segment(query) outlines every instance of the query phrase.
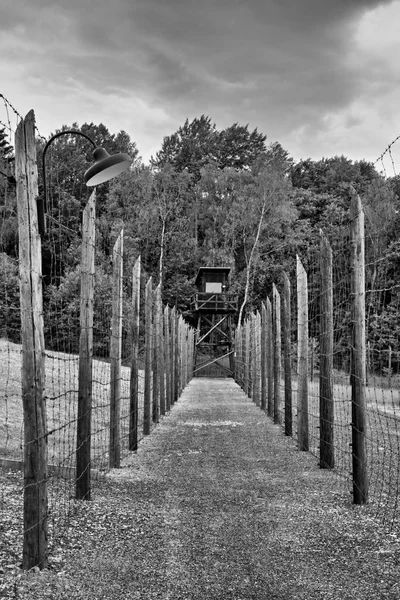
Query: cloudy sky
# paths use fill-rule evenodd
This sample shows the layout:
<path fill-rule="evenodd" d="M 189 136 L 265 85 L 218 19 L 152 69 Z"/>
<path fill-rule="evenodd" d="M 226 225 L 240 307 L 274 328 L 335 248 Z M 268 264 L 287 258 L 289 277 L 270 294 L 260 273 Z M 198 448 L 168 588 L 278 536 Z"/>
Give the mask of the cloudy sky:
<path fill-rule="evenodd" d="M 343 154 L 354 160 L 363 158 L 374 161 L 400 132 L 400 0 L 149 0 L 0 0 L 0 91 L 23 116 L 33 107 L 40 133 L 46 137 L 65 123 L 103 122 L 113 133 L 123 129 L 135 140 L 145 163 L 159 149 L 164 136 L 173 133 L 186 120 L 208 114 L 220 130 L 238 121 L 267 134 L 267 142 L 279 141 L 296 160 L 309 157 L 314 159 Z M 400 172 L 400 141 L 392 147 L 395 164 Z M 394 174 L 388 152 L 385 164 L 389 174 Z M 8 119 L 0 98 L 0 121 Z"/>

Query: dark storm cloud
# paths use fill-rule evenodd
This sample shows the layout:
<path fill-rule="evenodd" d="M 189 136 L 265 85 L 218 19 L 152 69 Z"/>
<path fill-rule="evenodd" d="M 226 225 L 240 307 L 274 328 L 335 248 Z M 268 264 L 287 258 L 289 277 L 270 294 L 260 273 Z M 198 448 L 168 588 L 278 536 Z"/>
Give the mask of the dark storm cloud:
<path fill-rule="evenodd" d="M 115 2 L 90 13 L 84 9 L 85 3 L 79 2 L 71 14 L 76 20 L 77 43 L 82 48 L 93 84 L 120 87 L 156 97 L 159 101 L 173 104 L 172 110 L 212 112 L 215 104 L 219 113 L 230 112 L 240 106 L 249 112 L 265 109 L 277 114 L 283 108 L 295 107 L 296 114 L 313 113 L 313 109 L 322 106 L 327 109 L 344 105 L 356 95 L 363 78 L 347 64 L 348 53 L 351 48 L 353 28 L 364 12 L 384 3 L 371 0 L 336 1 L 306 0 L 227 2 L 204 1 L 200 2 L 148 0 L 142 2 Z"/>
<path fill-rule="evenodd" d="M 391 1 L 358 0 L 73 0 L 54 2 L 47 0 L 25 1 L 11 4 L 0 24 L 0 32 L 8 35 L 11 56 L 37 85 L 57 87 L 61 90 L 94 92 L 98 97 L 112 95 L 124 101 L 125 111 L 130 97 L 157 110 L 163 128 L 167 120 L 178 125 L 186 119 L 206 113 L 222 127 L 237 121 L 254 125 L 267 134 L 285 134 L 299 127 L 323 128 L 325 115 L 347 107 L 371 85 L 369 74 L 375 73 L 377 80 L 385 81 L 385 66 L 378 62 L 353 64 L 354 38 L 358 23 L 366 12 L 379 6 L 389 5 Z M 119 107 L 110 106 L 111 112 Z"/>

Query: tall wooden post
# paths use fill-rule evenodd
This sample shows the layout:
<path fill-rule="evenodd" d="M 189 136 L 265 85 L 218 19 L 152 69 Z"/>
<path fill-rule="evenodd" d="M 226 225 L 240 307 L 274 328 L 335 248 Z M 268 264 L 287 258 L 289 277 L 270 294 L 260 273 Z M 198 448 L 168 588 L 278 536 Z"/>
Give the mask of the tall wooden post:
<path fill-rule="evenodd" d="M 79 376 L 77 435 L 76 464 L 76 499 L 83 499 L 90 500 L 91 492 L 91 427 L 92 391 L 93 329 L 94 283 L 95 267 L 95 192 L 94 190 L 83 212 L 82 232 L 80 312 Z"/>
<path fill-rule="evenodd" d="M 251 397 L 251 383 L 250 379 L 251 379 L 250 375 L 251 371 L 250 369 L 251 353 L 251 323 L 248 317 L 245 322 L 245 382 L 245 391 L 248 397 Z"/>
<path fill-rule="evenodd" d="M 165 375 L 166 397 L 166 411 L 169 411 L 171 407 L 171 358 L 170 351 L 171 347 L 170 336 L 170 310 L 168 304 L 164 311 L 164 342 L 165 364 Z"/>
<path fill-rule="evenodd" d="M 152 295 L 152 277 L 150 277 L 147 282 L 145 290 L 145 364 L 144 387 L 144 399 L 143 432 L 144 435 L 149 435 L 151 432 L 151 394 L 152 372 Z"/>
<path fill-rule="evenodd" d="M 163 417 L 166 413 L 166 393 L 165 370 L 165 352 L 164 329 L 164 314 L 161 293 L 161 288 L 159 288 L 159 295 L 157 300 L 158 304 L 158 309 L 159 313 L 158 317 L 159 323 L 159 342 L 158 340 L 159 348 L 159 383 L 160 413 Z"/>
<path fill-rule="evenodd" d="M 175 307 L 173 307 L 170 312 L 170 382 L 171 390 L 170 388 L 171 402 L 171 407 L 175 402 L 176 370 L 176 358 L 177 360 L 176 351 L 176 347 L 175 324 L 176 319 L 175 314 L 176 314 Z"/>
<path fill-rule="evenodd" d="M 291 290 L 289 278 L 285 272 L 283 272 L 283 349 L 284 361 L 285 401 L 285 435 L 292 436 L 292 375 L 291 352 Z"/>
<path fill-rule="evenodd" d="M 252 313 L 250 318 L 251 328 L 251 395 L 253 402 L 257 404 L 257 356 L 257 342 L 256 319 L 256 315 Z"/>
<path fill-rule="evenodd" d="M 333 379 L 333 291 L 332 268 L 332 251 L 327 238 L 320 229 L 320 334 L 319 338 L 320 350 L 320 468 L 334 468 L 334 428 Z"/>
<path fill-rule="evenodd" d="M 364 237 L 364 215 L 360 199 L 357 193 L 352 188 L 351 192 L 350 215 L 351 268 L 352 331 L 351 370 L 352 406 L 353 491 L 353 499 L 355 504 L 365 504 L 368 500 L 368 484 L 366 464 L 366 446 L 365 437 L 366 419 L 365 415 L 366 399 L 365 389 L 366 369 L 366 342 L 365 319 L 365 260 Z"/>
<path fill-rule="evenodd" d="M 130 386 L 130 403 L 129 446 L 129 450 L 136 451 L 138 447 L 138 429 L 139 407 L 139 337 L 140 315 L 140 294 L 141 262 L 141 257 L 139 256 L 134 265 L 132 275 L 132 321 L 131 326 L 132 346 L 131 363 Z"/>
<path fill-rule="evenodd" d="M 297 255 L 297 267 L 296 265 L 297 279 L 298 321 L 298 388 L 297 397 L 298 419 L 298 448 L 302 451 L 309 451 L 308 410 L 308 298 L 307 275 L 299 257 Z"/>
<path fill-rule="evenodd" d="M 267 298 L 266 306 L 267 316 L 266 325 L 267 323 L 267 334 L 266 338 L 267 346 L 267 376 L 268 384 L 267 388 L 268 396 L 268 416 L 273 419 L 274 413 L 274 362 L 273 329 L 273 322 L 272 307 L 270 299 Z"/>
<path fill-rule="evenodd" d="M 160 336 L 161 326 L 161 288 L 159 284 L 155 290 L 154 295 L 154 316 L 153 339 L 153 383 L 152 406 L 152 418 L 153 422 L 158 423 L 159 421 L 160 409 L 160 366 L 159 362 L 160 350 L 160 344 L 161 340 Z"/>
<path fill-rule="evenodd" d="M 281 302 L 280 295 L 275 285 L 273 285 L 273 328 L 274 350 L 274 423 L 279 424 L 281 420 L 280 415 L 280 396 L 281 374 Z"/>
<path fill-rule="evenodd" d="M 179 317 L 176 309 L 174 307 L 174 350 L 175 354 L 174 361 L 174 402 L 177 402 L 179 395 L 179 387 L 180 383 L 179 379 L 181 358 L 181 352 L 179 336 Z"/>
<path fill-rule="evenodd" d="M 38 229 L 38 221 L 36 200 L 38 196 L 38 181 L 35 138 L 35 114 L 31 110 L 17 128 L 15 136 L 15 170 L 18 213 L 20 296 L 22 356 L 22 397 L 24 416 L 24 508 L 23 568 L 27 570 L 36 566 L 42 569 L 47 567 L 48 559 L 47 520 L 47 460 L 46 415 L 44 398 L 45 372 L 41 255 L 41 241 Z"/>
<path fill-rule="evenodd" d="M 260 363 L 261 379 L 261 409 L 266 412 L 267 402 L 267 313 L 266 308 L 263 302 L 261 306 L 260 329 L 260 357 L 261 365 Z"/>
<path fill-rule="evenodd" d="M 122 348 L 122 331 L 123 267 L 123 230 L 121 230 L 113 249 L 113 287 L 111 329 L 110 356 L 110 432 L 109 455 L 109 464 L 110 468 L 120 468 L 121 452 L 120 420 L 121 388 L 121 370 Z"/>

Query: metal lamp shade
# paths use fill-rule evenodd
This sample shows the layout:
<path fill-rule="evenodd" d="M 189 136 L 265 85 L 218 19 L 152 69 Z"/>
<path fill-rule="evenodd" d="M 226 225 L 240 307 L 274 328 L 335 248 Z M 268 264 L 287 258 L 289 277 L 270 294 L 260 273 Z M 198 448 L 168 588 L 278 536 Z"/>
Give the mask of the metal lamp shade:
<path fill-rule="evenodd" d="M 93 157 L 96 162 L 84 173 L 84 180 L 87 186 L 95 186 L 113 178 L 129 168 L 133 161 L 127 153 L 120 153 L 112 155 L 102 148 L 96 148 L 93 153 Z"/>

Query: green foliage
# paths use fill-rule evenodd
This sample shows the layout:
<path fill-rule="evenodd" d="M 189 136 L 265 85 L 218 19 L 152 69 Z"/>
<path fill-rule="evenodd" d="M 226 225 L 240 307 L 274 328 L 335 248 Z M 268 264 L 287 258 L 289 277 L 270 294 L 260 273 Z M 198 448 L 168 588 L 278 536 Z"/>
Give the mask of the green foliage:
<path fill-rule="evenodd" d="M 250 132 L 247 125 L 243 126 L 236 123 L 219 132 L 209 117 L 203 115 L 191 122 L 187 119 L 184 124 L 173 134 L 164 138 L 161 149 L 152 160 L 152 165 L 160 169 L 168 164 L 173 166 L 175 170 L 182 171 L 186 169 L 193 177 L 195 183 L 201 178 L 201 169 L 211 162 L 216 164 L 220 169 L 231 167 L 237 169 L 249 168 L 261 153 L 265 152 L 265 144 L 266 136 L 260 133 L 256 129 Z"/>
<path fill-rule="evenodd" d="M 21 325 L 20 314 L 19 280 L 18 263 L 17 261 L 2 251 L 0 254 L 0 337 L 5 338 L 13 342 L 20 343 L 20 329 Z"/>

